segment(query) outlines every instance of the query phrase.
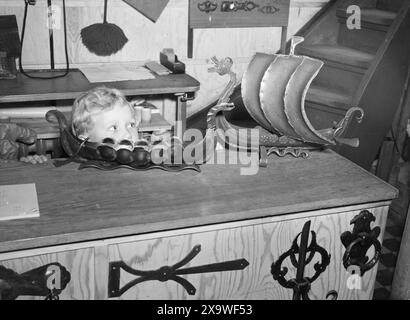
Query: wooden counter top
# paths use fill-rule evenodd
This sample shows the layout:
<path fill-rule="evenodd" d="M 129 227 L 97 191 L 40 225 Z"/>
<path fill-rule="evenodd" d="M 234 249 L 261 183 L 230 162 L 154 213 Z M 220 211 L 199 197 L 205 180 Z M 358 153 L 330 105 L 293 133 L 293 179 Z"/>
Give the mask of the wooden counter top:
<path fill-rule="evenodd" d="M 271 156 L 268 168 L 260 168 L 258 174 L 251 176 L 240 176 L 240 165 L 203 165 L 201 173 L 190 171 L 171 173 L 158 170 L 139 172 L 123 169 L 111 172 L 104 172 L 93 169 L 77 170 L 79 164 L 71 164 L 61 168 L 54 168 L 52 164 L 34 166 L 16 162 L 0 163 L 0 185 L 35 183 L 39 199 L 40 218 L 0 222 L 0 252 L 54 245 L 122 236 L 223 222 L 227 222 L 314 210 L 390 200 L 398 196 L 397 190 L 349 161 L 331 151 L 314 152 L 308 160 Z"/>
<path fill-rule="evenodd" d="M 164 94 L 187 93 L 191 93 L 199 90 L 200 84 L 197 80 L 186 74 L 173 74 L 162 76 L 158 76 L 154 79 L 144 80 L 125 81 L 102 83 L 90 83 L 80 70 L 76 69 L 72 69 L 66 77 L 62 78 L 45 80 L 31 79 L 19 73 L 16 79 L 12 80 L 5 80 L 1 81 L 0 92 L 0 103 L 11 103 L 29 101 L 60 100 L 77 98 L 80 94 L 95 87 L 105 85 L 109 87 L 114 87 L 122 91 L 124 95 L 128 96 L 137 95 Z M 42 77 L 53 76 L 52 72 L 41 72 Z"/>

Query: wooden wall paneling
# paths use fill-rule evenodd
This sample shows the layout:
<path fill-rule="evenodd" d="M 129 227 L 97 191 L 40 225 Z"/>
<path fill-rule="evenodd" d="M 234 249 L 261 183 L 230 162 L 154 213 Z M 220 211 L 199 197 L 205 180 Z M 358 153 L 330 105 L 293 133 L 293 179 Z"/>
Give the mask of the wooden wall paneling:
<path fill-rule="evenodd" d="M 121 1 L 110 1 L 109 16 L 111 22 L 117 24 L 125 31 L 130 40 L 122 51 L 110 57 L 98 57 L 88 52 L 80 41 L 80 30 L 84 27 L 96 22 L 102 21 L 103 7 L 99 1 L 74 1 L 68 4 L 67 12 L 69 35 L 69 47 L 72 63 L 76 64 L 118 61 L 143 61 L 147 59 L 158 59 L 159 51 L 166 47 L 173 47 L 180 58 L 185 58 L 186 40 L 187 13 L 188 9 L 187 0 L 175 0 L 171 1 L 157 23 L 153 23 Z M 208 32 L 210 41 L 195 40 L 195 49 L 201 58 L 207 58 L 220 52 L 233 57 L 248 57 L 256 51 L 274 51 L 279 48 L 280 40 L 280 29 L 269 32 L 273 28 L 239 28 L 241 29 L 217 30 L 197 30 L 196 37 Z M 33 7 L 29 7 L 26 49 L 29 54 L 26 65 L 35 65 L 48 64 L 47 58 L 43 53 L 48 51 L 47 45 L 46 7 L 39 3 Z M 308 2 L 304 8 L 303 2 L 295 3 L 290 12 L 290 20 L 292 24 L 290 32 L 304 24 L 326 2 L 322 1 L 315 1 L 316 6 L 311 6 Z M 16 14 L 20 29 L 23 15 L 23 4 L 1 0 L 0 14 Z M 63 29 L 61 24 L 59 29 L 55 30 L 56 52 L 56 62 L 64 65 Z M 61 6 L 62 0 L 54 0 L 53 4 Z"/>
<path fill-rule="evenodd" d="M 68 45 L 71 67 L 76 67 L 86 64 L 93 64 L 115 62 L 131 63 L 137 65 L 147 60 L 158 60 L 160 51 L 164 48 L 171 47 L 182 61 L 187 64 L 187 72 L 198 78 L 201 83 L 201 90 L 198 94 L 196 100 L 188 103 L 188 115 L 198 112 L 217 99 L 225 84 L 224 78 L 216 81 L 217 75 L 207 73 L 208 64 L 207 59 L 213 56 L 222 57 L 230 56 L 235 62 L 234 68 L 239 70 L 239 75 L 246 66 L 246 63 L 255 52 L 267 52 L 272 53 L 280 49 L 281 28 L 202 29 L 195 29 L 194 51 L 195 59 L 186 59 L 186 52 L 188 17 L 188 0 L 171 0 L 155 24 L 121 0 L 111 0 L 109 4 L 108 19 L 123 29 L 129 40 L 123 50 L 110 57 L 99 57 L 89 52 L 81 43 L 80 34 L 81 29 L 91 24 L 102 21 L 103 13 L 103 2 L 98 0 L 72 0 L 67 2 Z M 30 6 L 28 15 L 26 36 L 23 53 L 24 64 L 25 68 L 49 68 L 49 55 L 46 2 L 38 1 L 36 6 Z M 316 0 L 312 1 L 292 1 L 289 16 L 288 38 L 292 35 L 312 17 L 329 0 Z M 24 10 L 24 1 L 0 0 L 0 14 L 16 14 L 19 25 L 20 33 Z M 58 29 L 54 31 L 56 68 L 64 68 L 65 64 L 63 28 L 62 22 Z M 61 6 L 63 0 L 54 0 L 53 4 Z"/>
<path fill-rule="evenodd" d="M 25 272 L 47 264 L 57 262 L 64 266 L 71 273 L 71 280 L 64 291 L 60 295 L 60 300 L 90 300 L 94 299 L 94 248 L 87 248 L 85 249 L 77 250 L 55 253 L 51 253 L 29 257 L 5 261 L 1 261 L 0 265 L 13 270 L 18 273 L 23 273 Z M 25 296 L 18 299 L 40 300 L 45 298 L 43 297 L 31 297 Z"/>

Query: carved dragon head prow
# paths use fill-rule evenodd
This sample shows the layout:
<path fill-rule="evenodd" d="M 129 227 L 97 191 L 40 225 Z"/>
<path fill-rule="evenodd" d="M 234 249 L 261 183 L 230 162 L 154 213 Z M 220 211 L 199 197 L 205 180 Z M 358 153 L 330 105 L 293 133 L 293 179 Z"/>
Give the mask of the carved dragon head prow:
<path fill-rule="evenodd" d="M 211 58 L 211 62 L 215 65 L 213 67 L 209 68 L 208 69 L 209 72 L 215 72 L 222 76 L 223 75 L 230 74 L 233 63 L 233 61 L 231 58 L 227 57 L 221 60 L 218 60 L 215 56 Z"/>

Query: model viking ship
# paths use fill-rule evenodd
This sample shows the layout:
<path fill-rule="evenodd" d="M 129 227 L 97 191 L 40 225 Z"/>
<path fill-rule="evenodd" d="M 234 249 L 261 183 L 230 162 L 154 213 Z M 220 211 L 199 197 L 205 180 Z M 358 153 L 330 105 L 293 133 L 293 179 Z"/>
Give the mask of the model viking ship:
<path fill-rule="evenodd" d="M 296 157 L 308 157 L 308 151 L 334 145 L 338 143 L 358 148 L 359 140 L 342 138 L 355 113 L 358 113 L 357 121 L 361 121 L 364 115 L 363 109 L 355 107 L 350 108 L 342 120 L 329 129 L 316 130 L 309 120 L 305 108 L 305 98 L 310 85 L 324 64 L 322 61 L 305 56 L 298 56 L 294 54 L 295 46 L 303 41 L 303 37 L 292 37 L 290 55 L 256 53 L 251 60 L 243 77 L 241 85 L 242 101 L 248 113 L 259 124 L 256 128 L 259 132 L 259 148 L 263 157 L 273 153 L 282 156 L 290 154 Z M 223 112 L 231 110 L 235 106 L 229 102 L 229 97 L 233 92 L 236 81 L 236 76 L 230 69 L 232 63 L 229 58 L 221 62 L 215 61 L 217 66 L 215 70 L 221 74 L 229 74 L 231 78 L 230 82 L 217 105 L 212 109 L 208 115 L 209 124 L 215 131 L 220 141 L 232 147 L 244 150 L 252 150 L 251 134 L 243 135 L 237 135 L 238 130 L 243 129 L 228 122 Z M 224 131 L 223 135 L 217 134 Z"/>

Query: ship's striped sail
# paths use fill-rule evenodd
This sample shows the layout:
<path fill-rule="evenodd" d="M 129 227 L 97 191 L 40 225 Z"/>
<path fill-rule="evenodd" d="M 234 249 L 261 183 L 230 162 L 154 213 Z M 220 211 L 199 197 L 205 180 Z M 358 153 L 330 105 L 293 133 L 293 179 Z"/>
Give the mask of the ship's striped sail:
<path fill-rule="evenodd" d="M 263 113 L 261 109 L 259 94 L 261 83 L 265 72 L 269 66 L 273 63 L 276 58 L 276 55 L 273 55 L 261 53 L 256 53 L 251 60 L 244 74 L 242 81 L 242 96 L 244 104 L 248 112 L 255 121 L 263 127 L 268 130 L 270 130 L 271 126 L 268 120 Z"/>
<path fill-rule="evenodd" d="M 323 62 L 318 60 L 306 57 L 304 57 L 302 62 L 295 71 L 287 85 L 284 98 L 284 110 L 290 125 L 294 128 L 300 139 L 306 142 L 321 144 L 332 143 L 333 145 L 334 142 L 321 134 L 315 129 L 308 119 L 305 108 L 305 101 L 307 92 L 311 83 L 319 72 L 323 65 Z"/>
<path fill-rule="evenodd" d="M 270 123 L 272 127 L 272 129 L 277 131 L 283 135 L 294 138 L 300 138 L 295 131 L 290 125 L 284 110 L 285 109 L 284 100 L 286 88 L 288 87 L 289 82 L 295 71 L 302 62 L 304 58 L 292 56 L 278 56 L 265 72 L 262 80 L 260 92 L 261 107 L 263 112 Z"/>
<path fill-rule="evenodd" d="M 324 145 L 331 144 L 335 142 L 320 134 L 313 126 L 306 115 L 305 106 L 305 102 L 306 94 L 312 81 L 316 77 L 323 65 L 323 61 L 307 57 L 294 55 L 294 47 L 303 39 L 295 37 L 292 44 L 291 53 L 288 55 L 256 53 L 252 59 L 243 77 L 242 84 L 242 96 L 245 107 L 254 120 L 258 122 L 262 127 L 271 132 L 276 132 L 287 137 L 309 143 Z"/>

